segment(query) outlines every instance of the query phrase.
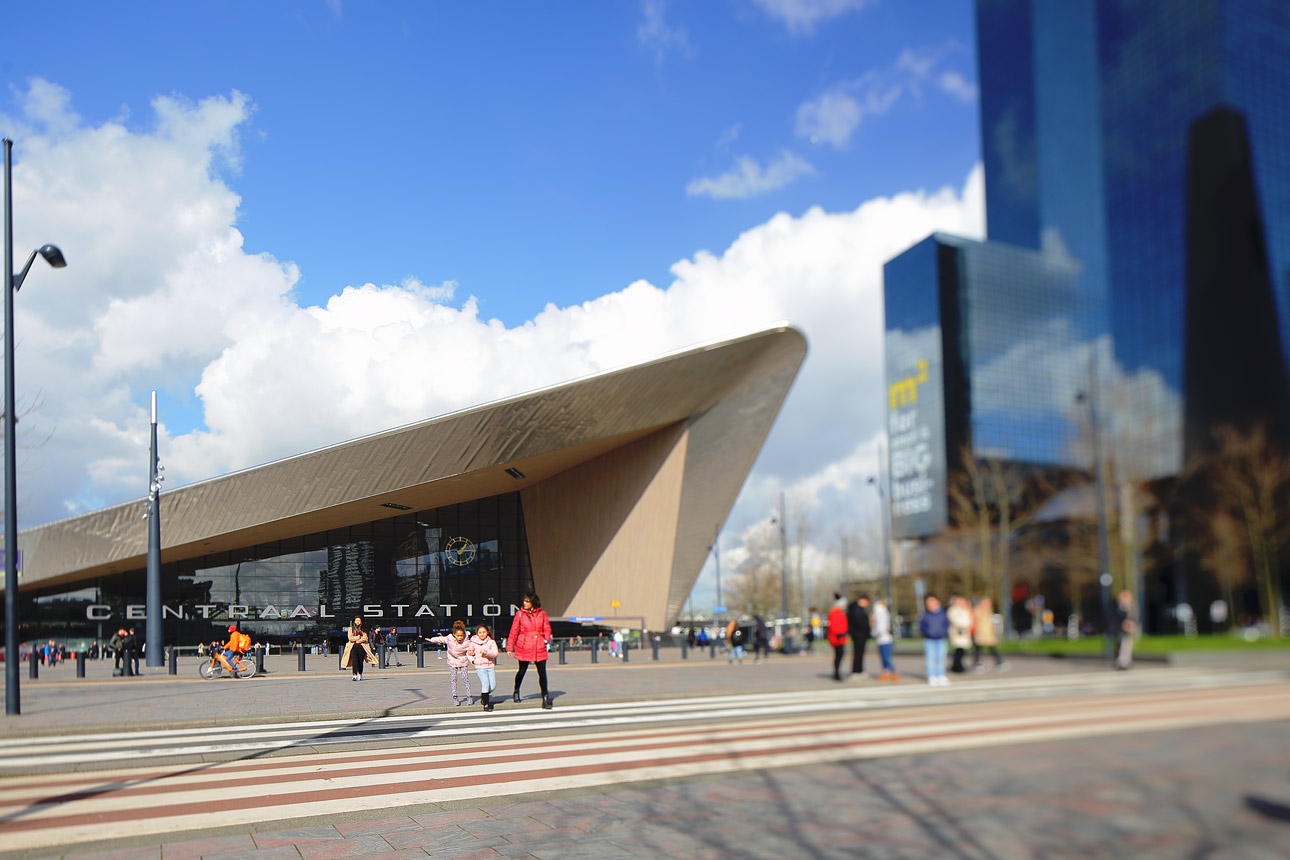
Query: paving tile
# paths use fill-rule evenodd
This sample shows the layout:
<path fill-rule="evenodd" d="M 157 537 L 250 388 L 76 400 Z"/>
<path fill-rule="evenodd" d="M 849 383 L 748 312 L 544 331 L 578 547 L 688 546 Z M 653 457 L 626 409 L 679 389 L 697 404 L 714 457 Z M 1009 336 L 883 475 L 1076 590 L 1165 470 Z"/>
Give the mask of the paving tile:
<path fill-rule="evenodd" d="M 103 851 L 94 851 L 83 853 L 71 853 L 64 856 L 66 860 L 160 860 L 162 850 L 158 844 L 153 846 L 146 846 L 122 848 Z"/>
<path fill-rule="evenodd" d="M 528 817 L 494 819 L 490 817 L 486 819 L 468 820 L 460 822 L 457 826 L 468 832 L 477 836 L 492 835 L 508 836 L 530 832 L 539 832 L 549 830 L 547 825 Z"/>
<path fill-rule="evenodd" d="M 476 836 L 455 825 L 438 828 L 428 828 L 418 831 L 399 831 L 384 835 L 384 840 L 396 849 L 419 849 L 428 853 L 450 849 L 457 850 L 475 850 L 482 847 L 487 847 L 506 841 L 500 836 Z"/>
<path fill-rule="evenodd" d="M 334 827 L 344 837 L 351 837 L 372 834 L 381 835 L 385 833 L 422 829 L 422 825 L 407 817 L 372 819 L 337 823 Z M 171 860 L 167 857 L 162 860 Z"/>
<path fill-rule="evenodd" d="M 539 860 L 628 860 L 640 857 L 658 857 L 654 854 L 639 854 L 629 849 L 605 840 L 593 840 L 584 839 L 550 843 L 533 847 L 527 852 Z"/>
<path fill-rule="evenodd" d="M 379 835 L 370 834 L 345 839 L 316 841 L 301 843 L 295 846 L 303 860 L 344 860 L 391 852 L 392 846 Z"/>
<path fill-rule="evenodd" d="M 237 850 L 230 852 L 224 852 L 203 856 L 202 860 L 300 860 L 300 855 L 294 845 L 282 845 L 264 849 Z"/>
<path fill-rule="evenodd" d="M 250 833 L 176 842 L 163 845 L 161 854 L 162 860 L 195 860 L 202 857 L 237 850 L 255 850 L 257 847 Z"/>
<path fill-rule="evenodd" d="M 453 824 L 463 821 L 490 817 L 488 813 L 482 809 L 476 808 L 465 808 L 461 809 L 415 815 L 411 816 L 412 820 L 422 827 L 430 827 Z"/>
<path fill-rule="evenodd" d="M 333 825 L 320 825 L 311 827 L 255 833 L 254 838 L 257 846 L 261 848 L 267 848 L 285 845 L 296 845 L 308 842 L 324 840 L 338 840 L 343 838 Z"/>

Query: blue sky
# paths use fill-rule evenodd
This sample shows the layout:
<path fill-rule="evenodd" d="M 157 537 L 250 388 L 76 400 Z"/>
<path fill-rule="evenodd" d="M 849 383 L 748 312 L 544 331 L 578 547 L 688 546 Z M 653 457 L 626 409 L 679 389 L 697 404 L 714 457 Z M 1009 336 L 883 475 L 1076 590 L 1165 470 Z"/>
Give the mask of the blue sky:
<path fill-rule="evenodd" d="M 17 243 L 57 241 L 71 262 L 64 272 L 35 271 L 19 301 L 19 398 L 29 403 L 19 516 L 24 527 L 144 494 L 139 420 L 151 388 L 162 389 L 163 450 L 178 481 L 194 480 L 431 415 L 788 317 L 807 331 L 813 356 L 731 523 L 750 529 L 778 488 L 833 481 L 830 499 L 851 485 L 821 478 L 881 433 L 880 262 L 935 228 L 979 233 L 979 158 L 972 9 L 968 0 L 714 0 L 710 2 L 497 3 L 297 2 L 61 4 L 52 38 L 49 7 L 12 9 L 0 64 L 5 84 L 0 120 L 14 139 Z M 513 363 L 546 341 L 580 347 L 515 380 Z M 825 424 L 833 444 L 801 444 Z M 819 501 L 819 487 L 801 490 L 806 508 Z M 291 364 L 309 365 L 291 386 Z"/>

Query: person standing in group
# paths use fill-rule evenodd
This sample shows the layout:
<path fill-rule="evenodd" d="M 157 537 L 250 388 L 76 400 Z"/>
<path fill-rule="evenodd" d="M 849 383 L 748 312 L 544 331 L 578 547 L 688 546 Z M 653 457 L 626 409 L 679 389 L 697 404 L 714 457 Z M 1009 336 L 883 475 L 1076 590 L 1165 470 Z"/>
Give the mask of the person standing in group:
<path fill-rule="evenodd" d="M 376 665 L 378 661 L 370 646 L 369 635 L 361 617 L 356 617 L 348 632 L 348 642 L 342 657 L 341 668 L 351 668 L 352 680 L 361 682 L 365 664 L 371 664 Z"/>
<path fill-rule="evenodd" d="M 518 666 L 514 681 L 513 702 L 521 702 L 520 687 L 530 662 L 534 664 L 538 675 L 543 709 L 551 709 L 553 705 L 549 694 L 546 667 L 548 648 L 552 635 L 549 619 L 537 595 L 531 592 L 524 595 L 521 609 L 514 617 L 508 637 L 506 651 L 517 660 Z"/>
<path fill-rule="evenodd" d="M 1136 602 L 1132 591 L 1125 589 L 1119 592 L 1116 605 L 1112 612 L 1114 631 L 1118 639 L 1117 654 L 1115 664 L 1117 669 L 1126 670 L 1131 667 L 1137 627 L 1136 617 L 1137 613 Z"/>
<path fill-rule="evenodd" d="M 425 640 L 431 643 L 444 645 L 447 653 L 447 663 L 449 671 L 450 690 L 454 705 L 470 704 L 471 696 L 468 671 L 471 662 L 469 656 L 470 645 L 467 639 L 464 622 L 456 619 L 453 624 L 450 634 L 431 637 Z M 463 688 L 462 696 L 458 696 L 458 684 L 459 680 Z"/>
<path fill-rule="evenodd" d="M 891 617 L 885 600 L 879 599 L 873 602 L 872 611 L 872 636 L 877 645 L 883 668 L 878 680 L 896 682 L 900 679 L 892 660 L 893 637 L 891 627 Z"/>
<path fill-rule="evenodd" d="M 994 658 L 996 670 L 1006 671 L 1009 665 L 1003 661 L 998 649 L 998 633 L 995 624 L 992 603 L 989 597 L 981 597 L 977 602 L 974 612 L 975 620 L 973 633 L 974 651 L 974 671 L 979 674 L 986 670 L 981 658 L 982 649 L 987 649 Z"/>
<path fill-rule="evenodd" d="M 859 679 L 864 679 L 864 655 L 867 642 L 871 635 L 870 600 L 868 594 L 860 594 L 847 608 L 848 632 L 852 642 L 852 674 Z"/>
<path fill-rule="evenodd" d="M 833 605 L 829 611 L 827 618 L 827 639 L 834 650 L 833 673 L 834 680 L 841 681 L 840 669 L 844 656 L 848 630 L 846 603 L 840 594 L 835 593 Z"/>
<path fill-rule="evenodd" d="M 482 709 L 489 712 L 495 709 L 491 699 L 491 694 L 496 688 L 495 662 L 499 654 L 496 641 L 491 638 L 489 627 L 484 624 L 480 624 L 468 642 L 467 654 L 473 663 L 480 684 Z"/>
<path fill-rule="evenodd" d="M 135 628 L 130 627 L 125 639 L 125 648 L 127 656 L 130 662 L 130 670 L 133 675 L 139 676 L 139 656 L 142 644 Z"/>
<path fill-rule="evenodd" d="M 949 632 L 950 622 L 937 597 L 928 594 L 925 603 L 925 610 L 919 621 L 920 632 L 924 638 L 924 645 L 927 679 L 927 683 L 932 686 L 948 686 L 948 680 L 945 675 L 946 641 Z"/>
<path fill-rule="evenodd" d="M 384 642 L 388 654 L 386 659 L 387 667 L 389 666 L 392 659 L 396 667 L 400 667 L 403 665 L 399 659 L 398 654 L 398 649 L 397 628 L 391 627 L 386 631 Z"/>
<path fill-rule="evenodd" d="M 108 645 L 108 649 L 112 651 L 114 655 L 114 675 L 124 674 L 125 670 L 124 660 L 125 658 L 125 641 L 127 634 L 126 629 L 120 628 L 110 639 Z"/>
<path fill-rule="evenodd" d="M 950 622 L 949 643 L 953 650 L 953 657 L 950 671 L 959 674 L 966 672 L 964 659 L 973 642 L 972 631 L 974 616 L 967 598 L 956 596 L 951 599 L 946 615 Z"/>
<path fill-rule="evenodd" d="M 763 618 L 759 615 L 754 615 L 753 645 L 754 649 L 754 665 L 759 663 L 764 659 L 768 664 L 770 651 L 770 631 Z"/>
<path fill-rule="evenodd" d="M 739 624 L 737 619 L 732 618 L 726 627 L 726 638 L 729 645 L 729 655 L 728 662 L 733 665 L 737 660 L 740 665 L 744 657 L 744 647 L 746 635 L 744 630 Z"/>

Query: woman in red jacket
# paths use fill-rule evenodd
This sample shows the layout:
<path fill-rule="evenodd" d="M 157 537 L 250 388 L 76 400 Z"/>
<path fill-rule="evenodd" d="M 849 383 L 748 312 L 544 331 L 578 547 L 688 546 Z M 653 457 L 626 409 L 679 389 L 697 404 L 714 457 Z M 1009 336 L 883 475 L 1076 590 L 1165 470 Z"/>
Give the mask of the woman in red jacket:
<path fill-rule="evenodd" d="M 539 679 L 543 709 L 552 709 L 552 702 L 548 690 L 546 667 L 548 653 L 547 649 L 552 637 L 548 615 L 541 607 L 540 600 L 536 594 L 530 592 L 524 596 L 520 612 L 515 615 L 507 640 L 506 649 L 517 661 L 518 668 L 514 681 L 513 702 L 520 702 L 520 685 L 530 662 L 534 663 Z"/>

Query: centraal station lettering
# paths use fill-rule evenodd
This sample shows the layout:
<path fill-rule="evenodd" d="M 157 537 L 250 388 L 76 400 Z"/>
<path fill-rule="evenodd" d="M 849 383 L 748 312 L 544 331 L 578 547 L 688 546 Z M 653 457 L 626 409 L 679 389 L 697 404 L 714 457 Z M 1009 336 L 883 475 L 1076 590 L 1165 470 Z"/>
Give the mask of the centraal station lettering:
<path fill-rule="evenodd" d="M 291 608 L 268 605 L 261 607 L 231 604 L 195 604 L 175 606 L 162 605 L 162 618 L 224 620 L 268 620 L 323 619 L 338 617 L 325 603 L 315 607 L 298 604 Z M 465 613 L 457 612 L 461 604 L 438 604 L 436 609 L 424 604 L 364 604 L 359 611 L 351 613 L 338 607 L 330 608 L 339 610 L 342 617 L 361 616 L 367 618 L 476 617 L 475 604 L 465 604 Z M 86 620 L 103 621 L 123 617 L 114 613 L 114 607 L 106 604 L 92 604 L 86 607 Z M 143 620 L 147 619 L 146 606 L 142 604 L 126 604 L 124 608 L 124 620 Z M 493 618 L 501 616 L 504 606 L 490 601 L 478 607 L 482 617 Z M 511 617 L 518 612 L 519 607 L 512 602 L 508 606 Z"/>

